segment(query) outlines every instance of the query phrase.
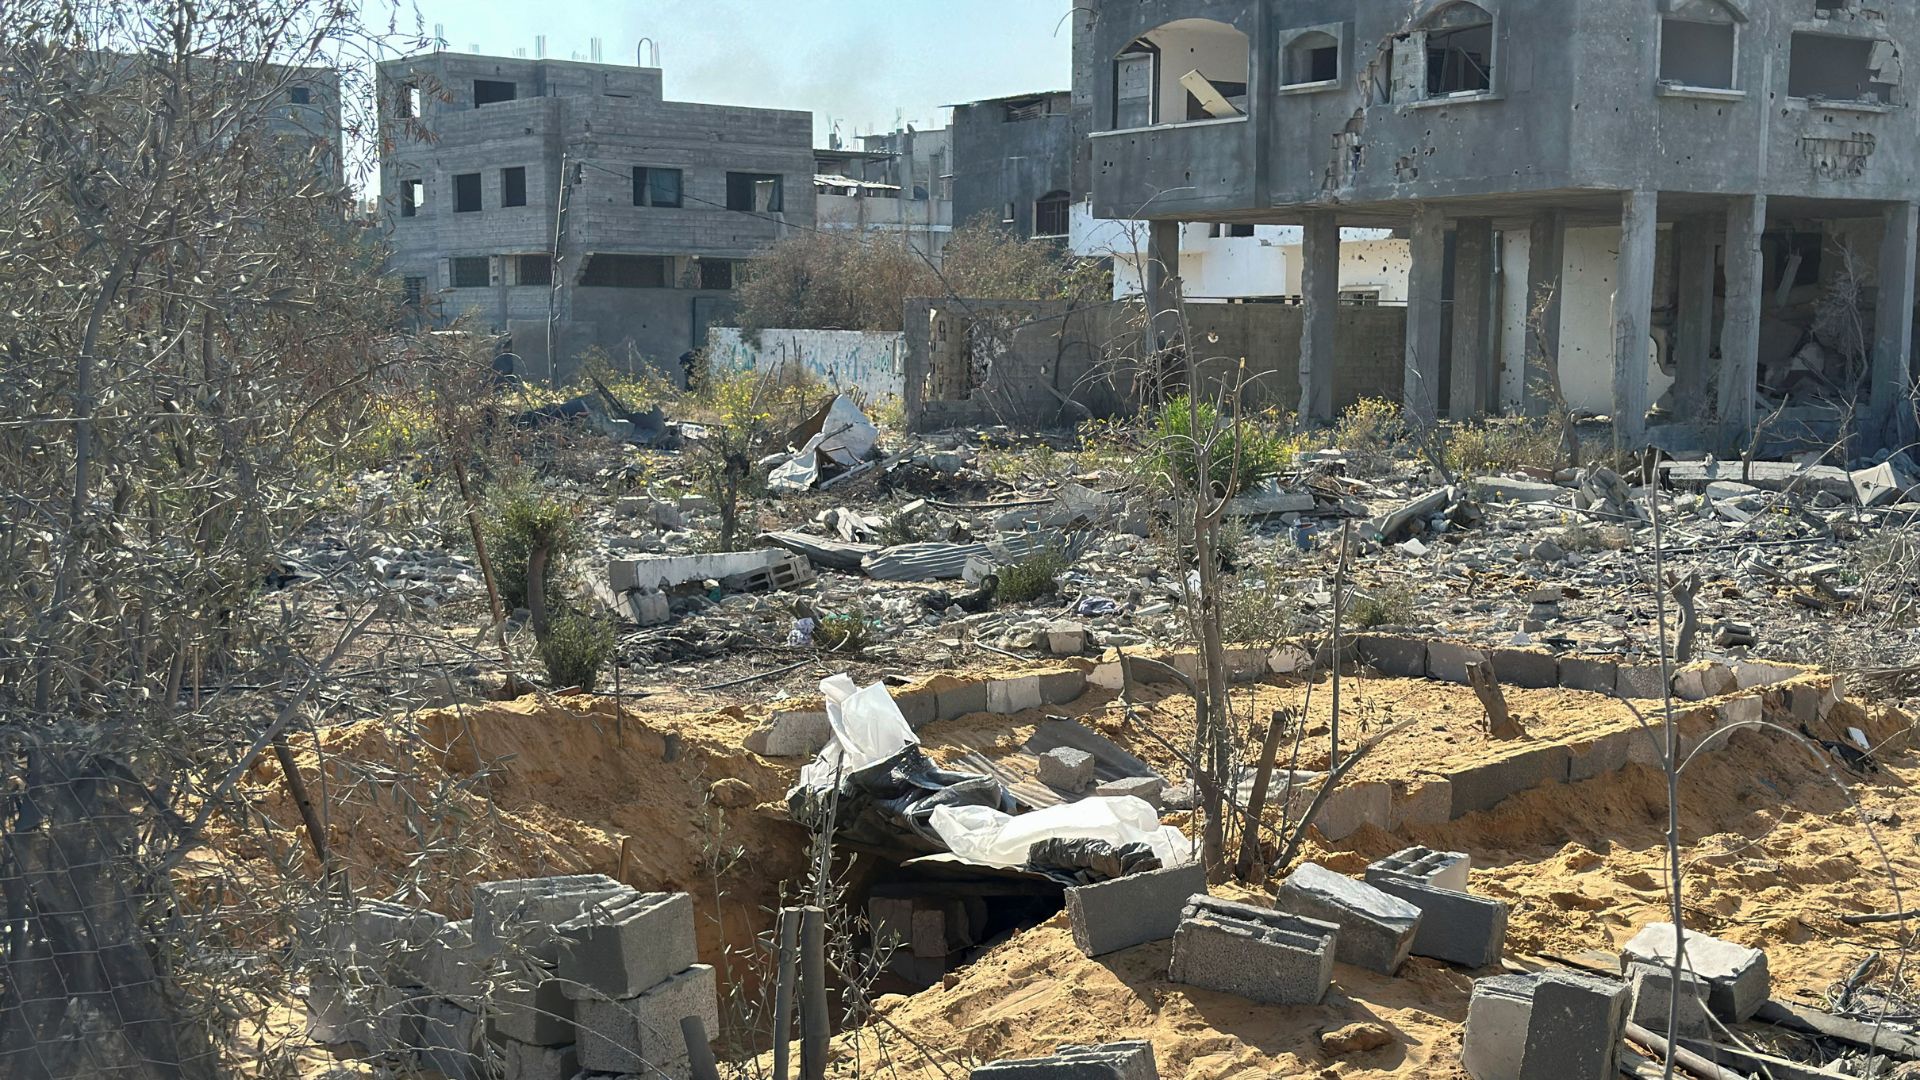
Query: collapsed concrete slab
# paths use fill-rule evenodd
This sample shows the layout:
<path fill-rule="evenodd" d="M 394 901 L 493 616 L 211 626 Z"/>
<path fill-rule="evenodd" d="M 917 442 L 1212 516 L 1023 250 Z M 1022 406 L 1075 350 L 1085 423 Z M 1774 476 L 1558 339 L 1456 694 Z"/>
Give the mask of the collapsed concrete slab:
<path fill-rule="evenodd" d="M 1157 1068 L 1151 1044 L 1144 1041 L 1126 1041 L 1092 1046 L 1063 1046 L 1051 1057 L 995 1062 L 976 1068 L 970 1072 L 970 1080 L 1158 1080 Z"/>
<path fill-rule="evenodd" d="M 1714 1015 L 1729 1023 L 1749 1019 L 1770 997 L 1770 977 L 1765 953 L 1688 930 L 1684 935 L 1686 968 L 1709 984 L 1708 1007 Z M 1670 968 L 1675 952 L 1675 930 L 1671 923 L 1649 923 L 1620 949 L 1623 968 L 1636 962 Z"/>
<path fill-rule="evenodd" d="M 1275 895 L 1275 909 L 1338 926 L 1337 960 L 1392 976 L 1407 957 L 1422 918 L 1420 909 L 1371 885 L 1309 862 L 1296 869 Z"/>
<path fill-rule="evenodd" d="M 807 560 L 783 549 L 770 548 L 752 551 L 689 555 L 662 555 L 610 560 L 608 564 L 608 585 L 615 594 L 637 589 L 658 591 L 694 582 L 738 578 L 743 585 L 751 586 L 764 578 L 769 588 L 781 575 L 799 575 L 803 566 L 807 570 L 800 580 L 812 577 Z"/>
<path fill-rule="evenodd" d="M 1075 943 L 1087 956 L 1097 956 L 1174 936 L 1190 898 L 1207 892 L 1205 866 L 1197 862 L 1186 865 L 1132 874 L 1112 880 L 1065 889 L 1065 902 Z"/>
<path fill-rule="evenodd" d="M 680 1025 L 682 1018 L 698 1017 L 709 1034 L 719 1032 L 716 976 L 711 965 L 695 965 L 640 995 L 623 1000 L 587 999 L 578 1002 L 579 1064 L 590 1072 L 665 1074 L 678 1080 L 690 1080 L 690 1063 Z"/>
<path fill-rule="evenodd" d="M 1331 982 L 1336 944 L 1341 931 L 1337 925 L 1280 911 L 1203 896 L 1190 897 L 1175 934 L 1168 981 L 1235 995 L 1266 1004 L 1319 1004 Z"/>

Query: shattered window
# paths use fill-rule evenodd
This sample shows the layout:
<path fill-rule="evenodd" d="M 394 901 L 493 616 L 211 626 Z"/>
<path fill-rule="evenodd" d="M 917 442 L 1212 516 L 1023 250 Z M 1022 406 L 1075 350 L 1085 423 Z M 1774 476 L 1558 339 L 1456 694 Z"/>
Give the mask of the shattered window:
<path fill-rule="evenodd" d="M 1792 37 L 1788 90 L 1789 97 L 1840 102 L 1890 103 L 1892 86 L 1901 82 L 1901 62 L 1898 51 L 1891 43 L 1871 39 L 1811 33 L 1794 33 Z"/>
<path fill-rule="evenodd" d="M 1427 92 L 1430 97 L 1491 91 L 1492 82 L 1493 26 L 1490 22 L 1443 30 L 1432 30 L 1427 33 Z"/>

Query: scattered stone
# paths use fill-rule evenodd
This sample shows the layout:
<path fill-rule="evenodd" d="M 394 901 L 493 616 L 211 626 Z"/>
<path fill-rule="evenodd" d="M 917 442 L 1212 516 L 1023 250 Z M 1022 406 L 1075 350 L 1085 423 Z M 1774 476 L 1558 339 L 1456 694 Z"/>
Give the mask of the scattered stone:
<path fill-rule="evenodd" d="M 708 792 L 713 802 L 723 808 L 738 809 L 749 807 L 757 803 L 758 799 L 752 787 L 746 781 L 733 777 L 728 777 L 716 781 L 709 785 Z"/>
<path fill-rule="evenodd" d="M 1094 785 L 1095 758 L 1089 752 L 1069 747 L 1057 747 L 1039 755 L 1038 779 L 1044 784 L 1061 790 L 1076 793 L 1085 791 Z"/>
<path fill-rule="evenodd" d="M 1329 1055 L 1342 1056 L 1372 1051 L 1393 1044 L 1395 1040 L 1390 1032 L 1380 1024 L 1368 1022 L 1357 1022 L 1321 1034 L 1318 1039 L 1322 1050 Z"/>
<path fill-rule="evenodd" d="M 1526 555 L 1531 560 L 1547 564 L 1557 564 L 1563 562 L 1566 558 L 1566 552 L 1557 544 L 1550 540 L 1541 540 L 1526 548 Z"/>
<path fill-rule="evenodd" d="M 1048 649 L 1053 655 L 1070 656 L 1079 655 L 1086 650 L 1089 640 L 1088 628 L 1084 624 L 1070 621 L 1056 621 L 1046 624 L 1044 629 L 1048 645 Z"/>

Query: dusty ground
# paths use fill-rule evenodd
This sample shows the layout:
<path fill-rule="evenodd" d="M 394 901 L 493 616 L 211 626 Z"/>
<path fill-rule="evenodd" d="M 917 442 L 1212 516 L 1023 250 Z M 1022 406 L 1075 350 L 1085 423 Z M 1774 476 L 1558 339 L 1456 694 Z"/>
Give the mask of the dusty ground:
<path fill-rule="evenodd" d="M 1064 914 L 1002 946 L 942 986 L 909 998 L 885 999 L 884 1015 L 917 1041 L 965 1061 L 1045 1054 L 1060 1044 L 1143 1038 L 1155 1043 L 1162 1077 L 1192 1080 L 1275 1076 L 1457 1076 L 1460 1033 L 1474 974 L 1416 957 L 1395 980 L 1340 965 L 1329 1002 L 1317 1008 L 1264 1007 L 1164 981 L 1170 943 L 1155 943 L 1092 961 L 1073 948 Z M 1741 734 L 1726 751 L 1703 758 L 1682 781 L 1684 893 L 1689 923 L 1698 929 L 1768 951 L 1776 996 L 1817 1003 L 1823 991 L 1871 951 L 1898 949 L 1898 934 L 1886 928 L 1844 926 L 1839 914 L 1890 909 L 1894 902 L 1872 841 L 1842 792 L 1807 756 L 1768 737 Z M 1392 835 L 1370 828 L 1340 844 L 1310 843 L 1305 857 L 1350 873 L 1412 841 L 1471 853 L 1473 889 L 1513 903 L 1508 955 L 1614 948 L 1647 922 L 1664 918 L 1665 780 L 1660 774 L 1636 766 L 1608 778 L 1533 792 L 1446 826 Z M 1854 788 L 1903 882 L 1920 872 L 1920 855 L 1908 822 L 1920 813 L 1920 760 L 1905 755 Z M 1379 1049 L 1339 1056 L 1321 1049 L 1320 1035 L 1360 1021 L 1383 1025 L 1392 1039 Z M 888 1045 L 901 1077 L 933 1078 L 940 1070 L 896 1036 Z M 862 1051 L 871 1063 L 878 1052 L 870 1037 Z"/>

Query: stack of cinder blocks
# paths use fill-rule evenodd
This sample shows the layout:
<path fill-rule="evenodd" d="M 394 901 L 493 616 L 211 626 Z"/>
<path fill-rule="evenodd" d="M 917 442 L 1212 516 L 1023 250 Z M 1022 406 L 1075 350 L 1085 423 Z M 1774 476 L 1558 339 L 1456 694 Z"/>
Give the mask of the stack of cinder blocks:
<path fill-rule="evenodd" d="M 1627 1016 L 1627 988 L 1609 978 L 1567 972 L 1503 975 L 1475 982 L 1463 1043 L 1462 1064 L 1476 1080 L 1613 1080 L 1616 1074 L 1618 1050 L 1624 1034 Z"/>
<path fill-rule="evenodd" d="M 1468 894 L 1469 855 L 1456 852 L 1438 852 L 1422 847 L 1412 847 L 1369 865 L 1366 872 L 1367 883 L 1419 910 L 1421 917 L 1410 953 L 1475 968 L 1497 963 L 1503 946 L 1509 908 L 1504 902 Z"/>
<path fill-rule="evenodd" d="M 971 1070 L 971 1080 L 1158 1080 L 1157 1067 L 1151 1045 L 1143 1041 L 1125 1041 L 1090 1047 L 1063 1046 L 1051 1057 L 996 1062 Z"/>
<path fill-rule="evenodd" d="M 571 1080 L 582 1070 L 686 1078 L 690 1067 L 679 1021 L 699 1016 L 710 1036 L 717 1033 L 717 996 L 713 970 L 696 962 L 692 902 L 686 894 L 640 893 L 602 874 L 490 882 L 475 887 L 473 919 L 450 922 L 431 911 L 370 901 L 338 913 L 314 937 L 320 949 L 310 967 L 312 1032 L 322 1042 L 352 1042 L 456 1079 Z"/>

